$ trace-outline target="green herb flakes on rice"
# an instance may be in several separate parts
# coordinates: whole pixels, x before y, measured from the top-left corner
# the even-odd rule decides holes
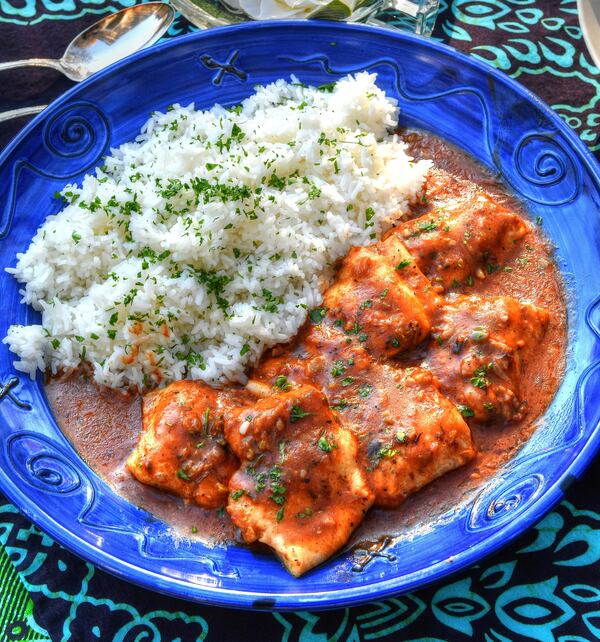
[[[103,166],[84,178],[81,186],[67,185],[61,193],[67,204],[59,214],[47,218],[11,273],[23,284],[23,301],[42,313],[42,325],[12,326],[4,340],[20,359],[14,366],[33,377],[37,369],[54,373],[89,363],[97,383],[113,387],[148,388],[182,378],[202,379],[212,384],[244,380],[244,368],[256,362],[266,347],[292,339],[304,321],[308,310],[319,305],[336,260],[344,256],[351,246],[371,244],[418,197],[429,163],[411,161],[401,140],[389,133],[397,124],[398,106],[375,85],[376,75],[361,73],[339,81],[328,91],[281,80],[259,89],[239,106],[230,110],[217,105],[205,112],[175,105],[164,113],[154,113],[136,140],[113,150]]]

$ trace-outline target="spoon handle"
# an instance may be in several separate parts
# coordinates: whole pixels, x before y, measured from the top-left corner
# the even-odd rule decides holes
[[[48,106],[46,105],[38,105],[24,108],[16,109],[11,110],[0,113],[0,122],[7,121],[16,118],[27,116],[34,115],[42,111]]]
[[[57,70],[62,71],[62,67],[59,60],[47,59],[33,58],[24,60],[12,61],[0,63],[0,71],[16,68],[27,66],[32,66],[49,67]]]

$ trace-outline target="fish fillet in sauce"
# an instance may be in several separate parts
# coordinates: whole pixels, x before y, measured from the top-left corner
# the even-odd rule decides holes
[[[126,463],[130,473],[141,482],[172,493],[189,500],[204,508],[218,508],[226,503],[230,478],[239,466],[239,462],[226,446],[223,434],[223,401],[227,407],[233,400],[224,398],[224,394],[198,381],[177,381],[162,389],[150,393],[144,396],[142,414],[142,431],[137,445]]]
[[[247,542],[260,541],[272,547],[291,574],[298,576],[330,557],[347,541],[373,502],[373,495],[357,459],[358,444],[355,436],[341,425],[330,409],[322,393],[312,386],[290,388],[231,411],[225,423],[225,434],[229,444],[241,461],[243,466],[232,476],[227,511]]]

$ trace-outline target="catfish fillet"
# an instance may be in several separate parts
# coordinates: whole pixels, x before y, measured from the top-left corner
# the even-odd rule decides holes
[[[341,374],[330,379],[327,390],[330,401],[338,410],[342,424],[353,430],[360,443],[359,459],[367,475],[368,482],[375,495],[375,505],[392,508],[401,504],[404,499],[443,474],[463,465],[475,456],[470,430],[455,406],[439,391],[431,373],[421,368],[402,369],[386,365],[372,364],[366,368],[357,367],[360,361],[356,360]]]
[[[531,355],[545,333],[549,318],[548,311],[529,304],[522,303],[510,297],[485,297],[473,295],[452,297],[442,309],[433,329],[434,338],[431,343],[428,354],[422,365],[433,372],[440,383],[440,388],[459,408],[464,416],[479,422],[505,422],[522,420],[526,409],[526,402],[520,398],[519,392],[523,360]]]
[[[491,197],[481,193],[475,193],[471,197],[402,224],[391,236],[398,235],[404,242],[421,270],[438,291],[468,285],[475,278],[483,279],[497,269],[498,262],[512,250],[517,242],[527,234],[528,228],[523,220]]]
[[[273,548],[291,574],[299,576],[327,559],[344,545],[371,505],[373,498],[361,469],[356,462],[358,446],[354,435],[340,426],[321,393],[311,386],[301,386],[262,399],[243,408],[232,409],[225,421],[225,434],[228,442],[243,464],[231,479],[227,509],[235,525],[239,527],[246,542],[260,541]]]
[[[147,394],[143,399],[142,430],[138,444],[127,461],[127,466],[132,475],[141,482],[175,494],[192,501],[204,508],[217,508],[226,504],[229,478],[239,468],[236,458],[228,451],[222,433],[223,421],[217,392],[205,384],[193,381],[177,381],[164,388]]]
[[[387,258],[378,253],[376,248],[351,248],[338,273],[335,284],[325,292],[323,306],[329,311],[328,319],[334,319],[336,324],[347,333],[358,335],[371,354],[379,358],[388,358],[414,347],[423,341],[429,332],[430,324],[426,310],[408,282],[401,276],[417,269],[412,258],[405,257],[392,266]]]

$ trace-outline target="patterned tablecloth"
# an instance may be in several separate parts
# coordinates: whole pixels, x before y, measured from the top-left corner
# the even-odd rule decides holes
[[[511,546],[459,575],[429,589],[361,607],[321,613],[301,612],[279,614],[238,612],[192,604],[151,593],[110,576],[68,552],[22,517],[16,508],[0,496],[0,641],[53,640],[140,642],[211,640],[273,640],[309,642],[387,640],[484,640],[494,642],[521,640],[572,642],[600,639],[600,460],[567,493],[567,499]],[[583,41],[577,18],[576,0],[455,0],[449,6],[444,0],[433,36],[516,77],[552,106],[600,159],[600,70],[594,66]],[[130,4],[135,0],[0,0],[0,60],[34,57],[59,57],[72,36],[103,14]],[[28,69],[2,73],[0,111],[47,102],[72,85],[53,70]],[[25,122],[0,123],[0,147],[6,144]],[[169,31],[168,38],[193,30],[185,20],[179,17]]]

